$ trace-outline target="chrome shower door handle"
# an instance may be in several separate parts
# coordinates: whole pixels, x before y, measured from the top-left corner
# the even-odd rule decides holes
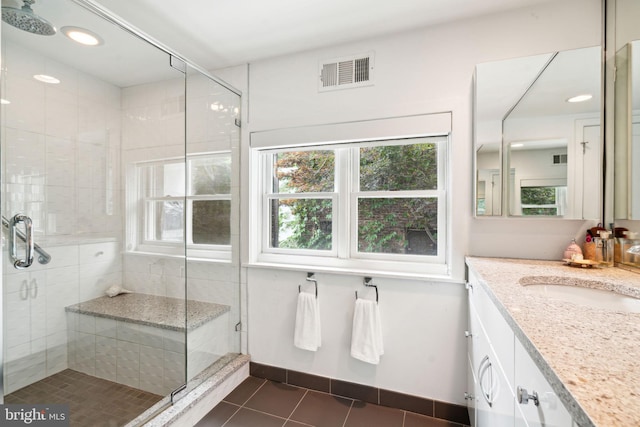
[[[22,269],[27,268],[32,265],[34,257],[34,250],[33,227],[31,218],[29,216],[22,214],[17,214],[11,218],[10,223],[9,241],[10,247],[10,255],[12,259],[14,267],[17,269]],[[19,223],[24,223],[25,227],[24,237],[25,235],[25,258],[23,259],[18,258],[17,251],[17,227]]]

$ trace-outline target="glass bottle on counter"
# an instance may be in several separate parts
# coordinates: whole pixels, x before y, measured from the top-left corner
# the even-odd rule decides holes
[[[605,231],[601,231],[598,237],[595,237],[595,261],[599,263],[602,267],[612,267],[614,264],[614,239],[610,237],[610,233]]]

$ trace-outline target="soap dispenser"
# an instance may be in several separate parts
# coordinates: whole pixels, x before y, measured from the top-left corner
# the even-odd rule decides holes
[[[573,238],[571,242],[565,249],[563,255],[563,259],[568,260],[583,260],[583,254],[580,247]]]

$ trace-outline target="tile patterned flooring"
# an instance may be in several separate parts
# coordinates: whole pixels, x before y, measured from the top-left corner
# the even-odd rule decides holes
[[[67,369],[5,396],[5,403],[12,404],[61,404],[68,403],[70,410],[70,427],[114,427],[123,426],[162,399],[162,396],[157,395],[71,370]]]
[[[326,427],[463,427],[463,425],[402,410],[373,404],[259,378],[251,376],[227,396],[198,423],[195,427],[296,427],[303,426]]]

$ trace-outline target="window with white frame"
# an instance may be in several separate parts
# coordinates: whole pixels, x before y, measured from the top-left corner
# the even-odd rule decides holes
[[[401,268],[406,263],[419,265],[445,263],[446,223],[446,193],[445,160],[448,136],[436,136],[316,145],[260,150],[258,154],[261,166],[261,214],[262,243],[258,257],[260,261],[310,264],[347,267],[356,264],[363,267],[387,262]]]
[[[188,155],[186,162],[182,159],[170,159],[137,163],[135,167],[138,199],[136,204],[138,223],[135,232],[135,251],[171,254],[184,254],[185,243],[190,254],[198,257],[211,258],[230,259],[231,164],[231,155],[227,152]]]

